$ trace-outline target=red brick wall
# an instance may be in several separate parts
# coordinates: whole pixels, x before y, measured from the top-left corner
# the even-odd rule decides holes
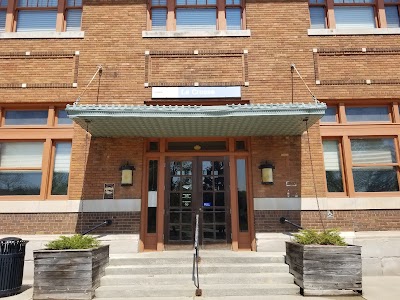
[[[115,199],[136,199],[141,198],[143,149],[144,145],[142,138],[95,138],[91,139],[86,137],[83,130],[78,130],[74,142],[72,152],[74,158],[71,163],[70,189],[69,192],[70,199],[79,199],[83,193],[83,199],[103,199],[104,183],[115,183]],[[121,171],[118,169],[127,162],[131,164],[136,168],[133,172],[133,186],[121,186]],[[85,168],[84,160],[87,154],[87,167]],[[85,178],[82,174],[86,174]],[[82,183],[84,181],[83,190]]]
[[[101,227],[92,232],[95,234],[138,234],[140,223],[140,212],[109,212],[105,213],[50,213],[30,214],[26,213],[18,214],[0,214],[0,232],[4,234],[61,234],[82,233],[90,229],[108,219],[113,221],[112,225]]]
[[[400,230],[400,210],[359,210],[355,211],[345,210],[333,211],[333,218],[327,218],[327,211],[321,211],[322,219],[326,229],[336,228],[342,231],[377,231]],[[321,219],[318,211],[255,211],[255,226],[256,232],[285,232],[296,231],[296,228],[288,224],[280,224],[279,217],[285,217],[292,222],[301,226],[306,229],[313,229],[322,230]]]

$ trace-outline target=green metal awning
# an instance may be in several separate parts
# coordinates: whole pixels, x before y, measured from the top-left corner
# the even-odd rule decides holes
[[[83,128],[88,130],[94,137],[200,137],[223,136],[236,136],[301,135],[309,127],[317,122],[325,113],[326,103],[314,102],[316,103],[299,103],[239,105],[209,106],[163,106],[129,105],[83,105],[79,104],[67,105],[66,110],[70,118]]]

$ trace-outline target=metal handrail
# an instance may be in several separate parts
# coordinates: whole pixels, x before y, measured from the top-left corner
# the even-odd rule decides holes
[[[299,225],[292,222],[284,217],[281,217],[280,219],[280,223],[283,224],[287,223],[299,229],[303,229],[304,228]]]
[[[202,296],[202,291],[200,288],[199,278],[199,274],[198,265],[200,260],[199,253],[199,215],[200,214],[196,213],[196,221],[195,232],[194,247],[195,251],[194,256],[194,271],[193,269],[194,277],[194,285],[197,287],[195,295],[198,296]]]
[[[108,219],[101,223],[88,230],[81,234],[84,235],[85,235],[89,233],[102,226],[110,226],[112,224],[112,220],[110,220]]]

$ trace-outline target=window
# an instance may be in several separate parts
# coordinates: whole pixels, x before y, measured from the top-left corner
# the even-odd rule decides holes
[[[150,11],[150,17],[149,24],[151,24],[151,30],[156,31],[176,31],[223,30],[239,30],[244,29],[243,18],[243,4],[242,0],[151,0]],[[173,11],[173,14],[167,14],[168,10]]]
[[[48,107],[33,109],[0,108],[0,197],[20,197],[29,196],[29,199],[36,199],[57,198],[66,199],[68,192],[68,186],[70,170],[71,150],[73,127],[63,108]]]
[[[400,27],[399,9],[400,1],[398,0],[384,0],[385,6],[386,19],[387,27],[390,28],[396,28]]]
[[[71,142],[57,142],[54,147],[55,149],[53,175],[51,193],[53,195],[67,195],[68,187],[68,183],[70,167],[71,147]]]
[[[46,1],[38,0],[17,0],[17,25],[16,30],[17,32],[26,31],[56,31],[57,11],[57,7],[58,5],[57,0],[50,0]]]
[[[4,32],[5,31],[6,17],[7,8],[8,4],[8,0],[0,0],[0,32]]]
[[[355,192],[374,192],[399,191],[398,176],[395,145],[393,138],[381,138],[379,139],[351,139],[352,167],[352,171],[353,175]]]
[[[326,111],[324,116],[321,118],[321,122],[337,122],[336,115],[337,115],[337,111],[336,107],[328,107]]]
[[[42,175],[42,164],[43,142],[7,142],[5,143],[0,143],[0,195],[40,195]]]
[[[36,32],[44,31],[48,32],[57,31],[81,31],[82,5],[82,0],[15,0],[15,8],[13,0],[0,0],[0,32],[10,32],[14,31],[19,32]],[[6,14],[7,9],[14,10],[14,14]],[[59,8],[63,9],[61,14]]]
[[[336,28],[376,28],[375,19],[375,0],[334,0],[334,12],[336,24]]]
[[[345,103],[341,103],[327,107],[333,110],[328,115],[328,121],[319,123],[322,140],[326,181],[326,188],[329,196],[345,196],[358,197],[362,192],[372,196],[382,192],[387,195],[399,192],[400,166],[398,159],[400,146],[398,137],[400,130],[400,114],[399,103],[385,103],[379,106],[375,105],[361,107]],[[334,115],[334,119],[329,119]]]
[[[309,0],[310,24],[310,29],[322,29],[326,28],[333,29],[353,29],[388,28],[399,28],[399,10],[400,0]],[[385,9],[378,9],[378,7],[384,7]]]
[[[309,0],[309,7],[311,28],[318,29],[322,28],[326,28],[326,5],[325,0]]]
[[[324,140],[323,145],[324,163],[325,167],[326,179],[328,192],[344,192],[342,173],[340,161],[340,153],[339,142],[336,140]]]
[[[347,122],[390,122],[389,112],[387,106],[383,107],[346,107],[345,112],[346,110],[346,116]]]
[[[73,123],[71,119],[68,116],[65,110],[63,110],[59,109],[57,112],[57,124],[60,125],[72,125]]]
[[[48,114],[48,110],[6,110],[5,113],[5,125],[47,125]]]
[[[65,26],[66,31],[80,31],[81,29],[82,8],[82,0],[67,0],[66,8],[65,12],[66,16],[66,28]]]

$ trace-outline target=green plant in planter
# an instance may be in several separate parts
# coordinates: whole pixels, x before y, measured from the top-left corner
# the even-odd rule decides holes
[[[79,234],[75,234],[75,235],[69,237],[65,236],[60,236],[59,239],[52,241],[45,245],[47,250],[55,250],[76,249],[85,249],[96,248],[100,246],[100,242],[94,237],[85,235],[85,236]]]
[[[340,235],[338,229],[330,229],[320,232],[315,231],[317,230],[308,229],[300,230],[300,232],[294,235],[294,239],[297,243],[305,245],[313,245],[311,244],[320,245],[330,245],[344,246],[348,245]]]

